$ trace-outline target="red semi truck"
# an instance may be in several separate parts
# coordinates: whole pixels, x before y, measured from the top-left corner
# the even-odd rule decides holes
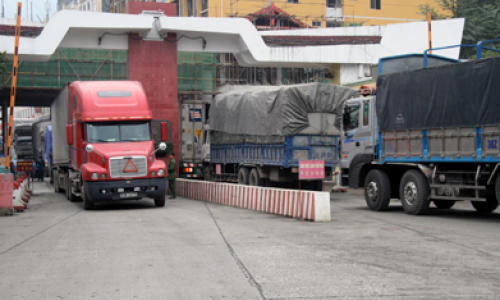
[[[72,202],[82,198],[85,211],[92,209],[97,202],[121,200],[138,200],[145,197],[153,198],[157,207],[165,206],[166,179],[166,162],[156,159],[155,151],[164,150],[166,146],[162,141],[155,150],[155,141],[152,135],[152,113],[149,108],[146,96],[141,84],[133,81],[101,81],[83,82],[77,81],[66,85],[51,106],[51,114],[53,142],[53,158],[52,173],[54,180],[54,189],[57,193],[65,190],[67,198]],[[166,122],[161,122],[161,140],[166,142],[168,129]]]

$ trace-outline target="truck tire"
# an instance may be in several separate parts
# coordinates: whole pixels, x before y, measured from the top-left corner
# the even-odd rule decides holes
[[[87,183],[83,182],[82,189],[82,194],[83,206],[84,210],[93,210],[94,208],[94,203],[88,198],[86,190],[86,184]]]
[[[494,195],[486,197],[486,202],[478,201],[471,201],[472,206],[476,209],[477,212],[482,213],[490,213],[495,210],[498,206],[499,205],[497,200],[495,196]]]
[[[435,205],[438,209],[448,209],[454,206],[454,205],[456,201],[448,200],[433,200],[433,201]]]
[[[400,197],[403,207],[404,211],[408,214],[417,215],[421,215],[426,213],[430,204],[430,188],[426,178],[423,173],[417,170],[412,169],[405,172],[401,180],[400,187]]]
[[[500,176],[498,173],[497,176],[495,185],[495,189],[496,199],[499,204],[500,202]]]
[[[238,175],[238,184],[248,185],[249,183],[249,179],[250,171],[249,169],[245,167],[241,167],[239,170]]]
[[[69,177],[67,177],[66,184],[66,191],[67,197],[70,202],[74,202],[78,201],[78,200],[77,196],[72,193],[71,181],[70,181]]]
[[[256,168],[252,168],[252,169],[249,176],[249,185],[252,186],[264,186],[264,184],[263,180],[260,176],[257,169]]]
[[[59,177],[57,171],[54,171],[53,173],[54,183],[53,181],[54,187],[55,194],[56,193],[61,193],[61,190],[59,185],[60,181],[59,183]]]
[[[70,200],[70,196],[68,195],[70,195],[69,182],[69,174],[65,174],[64,186],[66,198],[68,200]]]
[[[374,211],[384,211],[388,208],[390,201],[391,190],[390,183],[389,179],[386,173],[382,170],[371,170],[367,175],[364,186],[364,190],[365,200],[369,208]]]
[[[154,200],[155,202],[155,206],[158,207],[164,207],[165,205],[165,195],[161,196],[159,198],[155,198]]]

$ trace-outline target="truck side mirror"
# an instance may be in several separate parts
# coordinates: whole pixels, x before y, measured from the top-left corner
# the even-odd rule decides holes
[[[69,124],[67,125],[66,126],[66,136],[68,145],[71,146],[73,145],[73,124]]]
[[[166,122],[161,122],[161,141],[166,142],[168,139],[168,126]]]

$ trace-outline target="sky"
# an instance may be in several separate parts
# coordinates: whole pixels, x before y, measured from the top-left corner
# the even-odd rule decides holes
[[[57,8],[57,0],[0,0],[0,4],[3,2],[5,14],[5,18],[14,18],[17,10],[17,3],[20,2],[22,3],[22,11],[21,16],[22,20],[27,20],[31,21],[31,14],[33,17],[33,21],[38,22],[45,20],[47,3],[50,7],[50,17],[56,12]],[[31,7],[33,7],[33,14],[31,12]],[[27,8],[29,11],[28,13]]]

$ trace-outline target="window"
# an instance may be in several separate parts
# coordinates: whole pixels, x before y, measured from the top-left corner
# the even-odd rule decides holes
[[[287,0],[289,4],[290,3],[294,3],[297,4],[300,2],[297,0]]]
[[[363,125],[364,127],[368,126],[369,120],[369,101],[364,101],[363,104]]]
[[[129,91],[98,91],[97,94],[97,96],[102,98],[117,97],[131,97],[131,92]]]
[[[151,135],[150,124],[149,122],[101,122],[97,123],[87,123],[87,138],[88,142],[93,143],[120,142],[152,141]]]
[[[357,129],[359,126],[359,119],[360,105],[358,104],[351,104],[353,105],[349,105],[345,106],[343,118],[344,130],[350,130]]]
[[[377,10],[381,9],[381,0],[371,0],[371,9],[379,9]]]
[[[321,27],[321,23],[323,22],[317,22],[313,21],[312,24],[313,27]]]
[[[342,7],[342,5],[341,0],[327,0],[327,7],[332,8],[338,8]]]

